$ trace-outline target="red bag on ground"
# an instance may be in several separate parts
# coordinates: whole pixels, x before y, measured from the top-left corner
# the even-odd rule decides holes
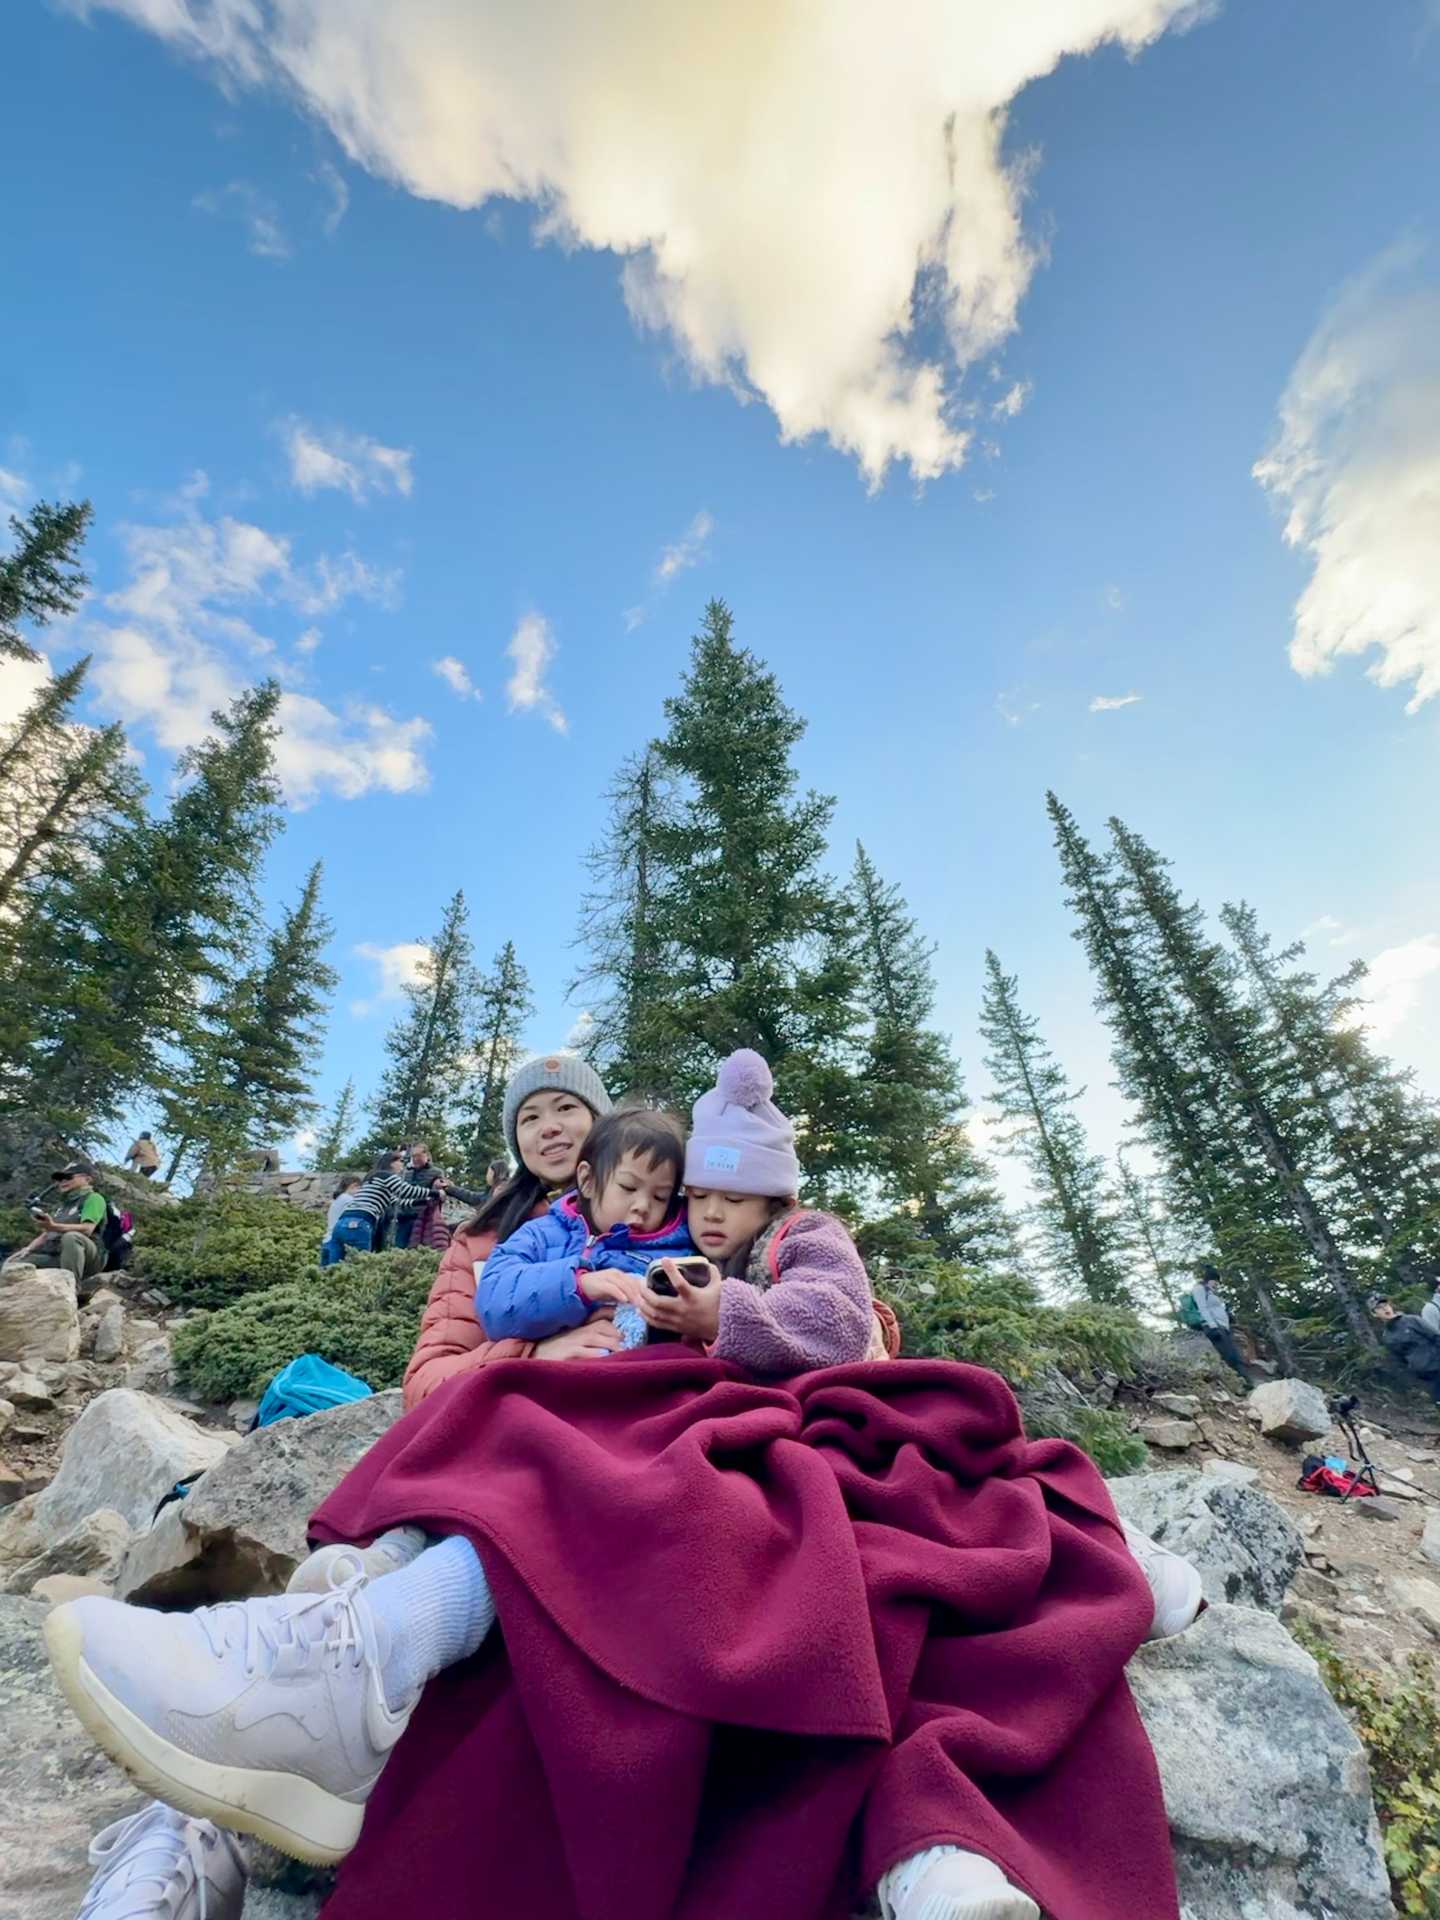
[[[668,1347],[592,1362],[502,1363],[453,1381],[389,1430],[314,1517],[315,1539],[362,1541],[401,1521],[471,1537],[493,1582],[501,1626],[476,1657],[433,1681],[375,1789],[361,1837],[325,1910],[326,1920],[392,1920],[397,1910],[543,1920],[843,1920],[888,1865],[947,1840],[992,1856],[1056,1920],[1178,1920],[1169,1838],[1153,1756],[1124,1681],[1124,1664],[1147,1630],[1153,1603],[1096,1468],[1067,1442],[1025,1440],[1010,1390],[989,1371],[936,1360],[859,1365],[760,1386],[718,1360]]]

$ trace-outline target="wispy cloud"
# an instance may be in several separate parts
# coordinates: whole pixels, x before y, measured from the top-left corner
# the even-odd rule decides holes
[[[324,191],[328,203],[322,217],[322,227],[327,236],[334,236],[347,213],[350,201],[350,188],[344,176],[336,165],[327,159],[321,161],[312,176]]]
[[[425,943],[411,942],[384,946],[364,941],[353,949],[358,956],[372,963],[376,970],[376,990],[372,996],[351,1001],[351,1012],[358,1017],[365,1017],[387,1003],[393,1003],[401,998],[406,987],[423,981],[431,952]]]
[[[272,202],[249,182],[237,179],[220,188],[196,195],[191,203],[197,210],[216,216],[232,215],[240,220],[246,230],[248,250],[257,257],[286,261],[292,256],[293,248],[282,224],[278,210]]]
[[[1013,419],[1022,411],[1033,391],[1033,383],[1027,380],[1013,383],[990,410],[993,418]]]
[[[277,424],[289,456],[291,484],[307,496],[325,488],[345,491],[359,504],[373,494],[395,492],[408,497],[413,489],[413,450],[388,446],[371,437],[341,429],[320,430],[294,415]]]
[[[1387,1042],[1409,1022],[1440,977],[1440,935],[1426,934],[1381,951],[1370,963],[1362,989],[1367,1001],[1357,1011],[1356,1022],[1365,1025],[1379,1042]]]
[[[508,656],[515,664],[506,689],[510,711],[539,711],[556,731],[562,733],[568,732],[568,720],[550,692],[546,678],[557,648],[549,622],[533,610],[521,618],[506,649]]]
[[[654,566],[646,599],[625,611],[626,631],[634,631],[648,618],[655,602],[668,588],[675,578],[708,558],[709,544],[715,524],[712,514],[702,507],[694,516],[680,537],[663,549]]]
[[[989,362],[1012,333],[1045,246],[1025,225],[1038,165],[1006,142],[1008,109],[1030,83],[1107,44],[1136,55],[1170,29],[1188,27],[1214,9],[1198,0],[1047,0],[1009,9],[920,0],[898,9],[850,8],[839,32],[833,7],[749,7],[720,14],[663,0],[635,0],[597,28],[593,3],[558,0],[546,11],[546,58],[537,64],[523,0],[368,0],[364,6],[287,0],[85,0],[87,12],[107,8],[218,66],[222,80],[267,83],[328,124],[351,158],[424,199],[470,209],[523,192],[539,210],[539,237],[619,259],[624,296],[637,327],[666,335],[695,379],[766,402],[786,443],[823,436],[876,484],[897,460],[923,481],[961,465],[970,443],[958,397],[965,369]],[[764,167],[716,166],[740,125]]]
[[[17,513],[30,503],[31,489],[27,481],[19,472],[0,466],[0,511],[7,513]],[[6,530],[0,527],[0,539],[6,538]]]
[[[1286,506],[1283,539],[1310,559],[1312,574],[1296,606],[1289,658],[1296,671],[1307,676],[1328,673],[1343,656],[1374,653],[1368,675],[1384,688],[1413,683],[1409,713],[1440,693],[1440,551],[1436,504],[1440,499],[1440,283],[1422,278],[1423,250],[1406,242],[1392,248],[1342,290],[1300,356],[1281,401],[1276,442],[1254,468],[1255,478]]]
[[[1125,610],[1127,603],[1126,597],[1122,589],[1116,584],[1106,585],[1102,595],[1102,605],[1107,611],[1120,612]]]
[[[1020,727],[1035,712],[1040,710],[1041,702],[1024,700],[1017,689],[1001,690],[994,702],[995,711],[1007,726],[1014,728]]]
[[[1134,691],[1122,696],[1113,696],[1097,695],[1090,701],[1088,710],[1092,713],[1096,713],[1120,710],[1141,702],[1144,696]]]
[[[454,656],[444,656],[431,662],[432,671],[445,682],[457,696],[482,701],[483,693],[474,683],[464,663]]]
[[[315,652],[322,643],[323,636],[319,627],[311,626],[302,631],[295,643],[295,651],[302,655],[309,655]]]

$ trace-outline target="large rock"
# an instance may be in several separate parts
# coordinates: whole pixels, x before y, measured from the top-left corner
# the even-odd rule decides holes
[[[214,1467],[227,1454],[227,1437],[205,1431],[150,1396],[117,1387],[99,1395],[87,1405],[67,1437],[57,1473],[38,1498],[34,1517],[50,1540],[57,1540],[85,1517],[103,1507],[113,1508],[135,1529],[148,1525],[158,1502],[176,1483]]]
[[[78,1357],[80,1341],[78,1305],[74,1278],[65,1270],[21,1268],[7,1274],[0,1271],[0,1361],[69,1361]]]
[[[137,1341],[132,1361],[124,1377],[126,1387],[134,1391],[149,1394],[165,1393],[175,1384],[171,1341],[169,1336],[162,1333],[142,1342]]]
[[[1287,1589],[1304,1555],[1302,1538],[1279,1505],[1263,1492],[1197,1471],[1179,1470],[1120,1477],[1107,1483],[1119,1513],[1148,1536],[1192,1561],[1201,1573],[1206,1598],[1212,1603],[1227,1602],[1278,1612]]]
[[[1420,1543],[1420,1552],[1423,1558],[1432,1564],[1440,1566],[1440,1512],[1430,1512],[1425,1520]]]
[[[1138,1429],[1139,1435],[1148,1445],[1166,1450],[1186,1450],[1202,1437],[1200,1427],[1190,1419],[1173,1418],[1153,1418],[1142,1422]]]
[[[1363,1748],[1323,1686],[1314,1662],[1270,1615],[1247,1607],[1211,1606],[1186,1634],[1142,1646],[1129,1668],[1130,1684],[1156,1752],[1171,1824],[1184,1920],[1394,1920]]]
[[[53,1681],[39,1629],[47,1608],[39,1601],[0,1595],[0,1913],[7,1920],[74,1920],[92,1873],[85,1850],[96,1829],[137,1809],[143,1797],[99,1752],[63,1700]]]
[[[124,1352],[126,1311],[123,1303],[116,1299],[104,1308],[97,1322],[93,1348],[93,1357],[98,1364],[108,1364],[121,1358]]]
[[[1440,1584],[1431,1579],[1418,1576],[1403,1576],[1391,1580],[1391,1591],[1402,1612],[1415,1623],[1440,1639]]]
[[[113,1584],[133,1532],[124,1517],[112,1510],[103,1508],[88,1515],[59,1539],[46,1544],[38,1554],[23,1562],[3,1579],[4,1590],[16,1594],[30,1594],[40,1582],[58,1575],[96,1576],[104,1586]]]
[[[1266,1383],[1252,1390],[1246,1408],[1258,1422],[1262,1433],[1272,1439],[1296,1443],[1323,1438],[1334,1425],[1322,1391],[1306,1381],[1296,1378],[1283,1378]]]
[[[307,1550],[305,1529],[311,1513],[402,1412],[401,1394],[397,1391],[364,1398],[324,1413],[277,1422],[242,1439],[184,1500],[164,1509],[153,1529],[134,1540],[119,1573],[119,1596],[147,1605],[189,1605],[282,1589]]]

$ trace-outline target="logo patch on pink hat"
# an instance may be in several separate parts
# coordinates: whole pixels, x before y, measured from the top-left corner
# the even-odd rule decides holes
[[[726,1145],[713,1144],[706,1147],[703,1163],[706,1172],[735,1173],[739,1171],[741,1160],[741,1153],[738,1148]]]

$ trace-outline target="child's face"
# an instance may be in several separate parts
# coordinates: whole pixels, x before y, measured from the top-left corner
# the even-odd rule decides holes
[[[764,1196],[726,1194],[715,1190],[697,1190],[692,1187],[687,1190],[688,1224],[690,1233],[698,1248],[715,1264],[721,1265],[757,1236],[774,1216],[775,1202]]]
[[[671,1164],[655,1161],[640,1152],[626,1152],[597,1199],[592,1193],[588,1167],[581,1163],[580,1186],[590,1204],[595,1231],[600,1232],[625,1224],[633,1234],[651,1233],[659,1229],[670,1216],[676,1188],[676,1176]]]

